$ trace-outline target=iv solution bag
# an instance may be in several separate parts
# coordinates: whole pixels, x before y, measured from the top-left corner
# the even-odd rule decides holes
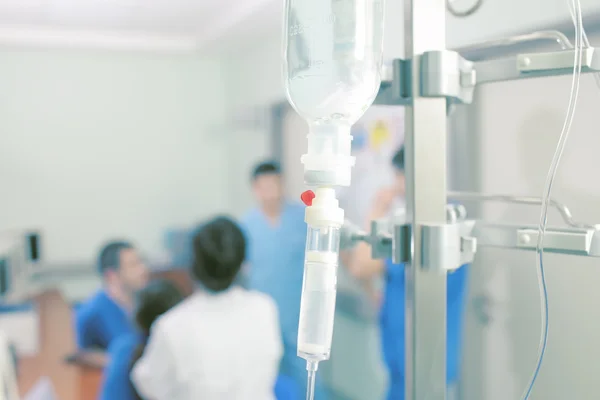
[[[331,123],[350,126],[358,120],[372,103],[378,92],[381,80],[383,36],[383,0],[286,0],[286,10],[284,34],[284,79],[288,99],[296,111],[310,124],[326,124]]]

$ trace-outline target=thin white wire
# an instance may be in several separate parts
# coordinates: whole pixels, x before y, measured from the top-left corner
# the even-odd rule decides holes
[[[549,326],[548,317],[549,317],[548,296],[543,259],[543,246],[546,228],[548,208],[550,204],[552,188],[558,167],[568,138],[570,134],[578,97],[582,61],[583,43],[583,29],[581,5],[579,0],[570,0],[570,7],[575,10],[575,32],[576,30],[574,64],[570,98],[566,116],[561,133],[546,180],[543,196],[543,201],[538,232],[538,239],[536,247],[536,253],[538,257],[538,276],[541,300],[541,335],[536,366],[522,397],[523,400],[529,399],[536,380],[539,374],[547,346]]]

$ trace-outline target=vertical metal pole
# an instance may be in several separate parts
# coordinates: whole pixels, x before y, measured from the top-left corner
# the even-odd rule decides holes
[[[420,55],[427,51],[445,49],[445,0],[405,0],[405,58],[412,60],[412,78],[411,82],[413,101],[411,106],[406,108],[405,147],[406,151],[407,209],[413,228],[413,263],[406,271],[406,400],[446,400],[446,274],[424,269],[422,265],[422,253],[433,249],[422,248],[421,235],[422,225],[430,223],[438,224],[446,222],[446,100],[442,98],[425,98],[420,96],[421,79]]]

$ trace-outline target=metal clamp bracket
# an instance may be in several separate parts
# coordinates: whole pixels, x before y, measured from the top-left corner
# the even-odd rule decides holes
[[[545,233],[543,245],[544,252],[562,254],[591,257],[600,257],[600,230],[596,228],[562,228],[548,227]],[[487,223],[483,221],[474,221],[473,234],[478,238],[480,246],[535,251],[538,239],[538,227],[534,226],[512,225],[493,223]]]
[[[389,224],[387,221],[377,220],[371,222],[371,228],[367,240],[371,244],[372,259],[379,259],[389,257],[390,252],[393,245],[393,237],[389,230]]]
[[[472,262],[477,248],[477,240],[471,236],[475,221],[465,220],[466,212],[462,205],[448,204],[447,209],[448,224],[426,225],[421,226],[423,263],[425,268],[440,270],[454,270],[465,264]],[[406,223],[403,215],[397,215],[392,221],[386,220],[377,220],[371,222],[371,232],[367,234],[356,232],[353,236],[355,240],[363,240],[371,244],[372,258],[379,259],[391,257],[394,263],[410,263],[412,259],[412,224]]]
[[[421,250],[423,257],[423,267],[431,270],[448,271],[454,270],[473,261],[477,248],[477,239],[469,235],[473,225],[472,221],[460,221],[462,222],[434,225],[423,225],[421,229],[422,246]]]
[[[446,50],[426,52],[420,56],[420,71],[421,81],[419,90],[422,97],[445,97],[449,104],[468,104],[472,103],[475,86],[480,84],[531,78],[573,74],[576,51],[572,49],[547,52],[518,54],[509,57],[473,62],[464,58],[456,51]],[[411,86],[412,66],[410,60],[395,59],[383,68],[381,86],[374,104],[389,105],[411,105],[413,89]],[[588,47],[582,51],[581,73],[600,72],[600,53],[596,48]]]
[[[476,72],[474,68],[474,63],[463,58],[457,52],[445,50],[426,52],[421,56],[420,65],[422,80],[419,94],[424,97],[446,97],[449,102],[468,104],[472,102],[474,88],[476,84]],[[395,59],[383,68],[381,88],[374,104],[397,105],[409,105],[412,100],[412,89],[411,85],[412,65],[410,60]]]
[[[476,84],[476,72],[474,68],[474,63],[465,59],[458,53],[453,51],[446,50],[427,52],[421,56],[421,95],[425,97],[446,97],[449,102],[454,103],[470,104],[472,102],[474,89]]]

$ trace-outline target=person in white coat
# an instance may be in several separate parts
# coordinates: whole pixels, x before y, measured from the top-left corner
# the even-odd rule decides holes
[[[152,325],[149,340],[142,356],[132,369],[131,377],[137,391],[146,400],[275,400],[274,389],[283,349],[276,305],[267,295],[244,289],[234,284],[245,257],[246,241],[242,232],[236,223],[225,217],[219,217],[201,226],[193,238],[193,258],[191,272],[199,286],[195,293],[162,316]]]

